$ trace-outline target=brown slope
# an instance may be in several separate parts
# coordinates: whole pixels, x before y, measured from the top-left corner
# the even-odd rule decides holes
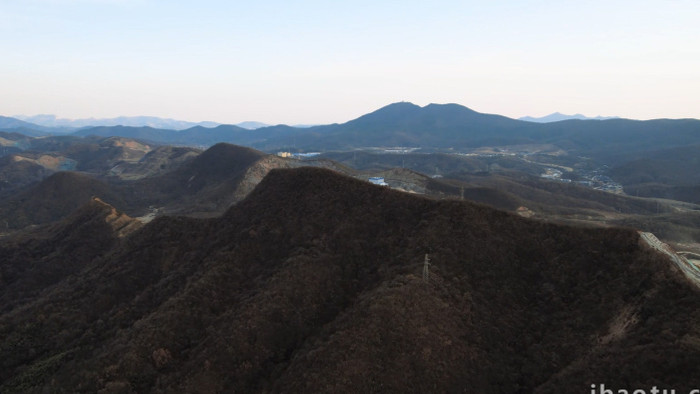
[[[31,139],[31,143],[25,144],[23,151],[12,155],[0,158],[0,192],[18,190],[22,187],[39,182],[54,173],[60,171],[75,170],[100,176],[110,175],[115,166],[129,166],[141,158],[153,148],[135,140],[114,137],[101,139],[64,136]]]
[[[43,166],[31,160],[23,160],[21,155],[9,155],[0,158],[0,197],[8,195],[12,192],[30,184],[38,182],[53,172],[47,169]]]
[[[182,165],[192,160],[201,153],[201,150],[187,147],[160,146],[152,150],[137,161],[121,161],[115,164],[109,171],[109,175],[113,175],[126,180],[135,180],[160,175],[175,170]]]
[[[62,149],[65,155],[77,161],[77,170],[98,174],[105,174],[117,164],[123,162],[136,162],[153,149],[152,147],[145,143],[134,139],[114,137],[96,139],[92,138],[82,139]]]
[[[679,389],[689,387],[700,368],[698,293],[666,259],[640,246],[636,231],[620,229],[582,229],[531,221],[474,204],[454,201],[437,202],[373,186],[320,169],[273,170],[248,198],[219,219],[161,218],[151,223],[110,254],[97,261],[79,277],[68,278],[28,308],[0,316],[0,335],[13,334],[1,350],[3,390],[34,389],[95,392],[102,389],[144,392],[250,392],[273,391],[310,392],[415,392],[419,391],[526,392],[555,387],[561,392],[581,392],[603,377],[610,384],[646,385],[661,382]],[[432,280],[427,284],[418,279],[425,252],[433,257]],[[615,375],[590,364],[600,359],[628,364]],[[41,326],[29,324],[42,309],[56,311]],[[63,333],[57,341],[41,342],[53,332]],[[8,354],[30,354],[19,362]],[[630,324],[621,324],[620,316],[630,317]]]

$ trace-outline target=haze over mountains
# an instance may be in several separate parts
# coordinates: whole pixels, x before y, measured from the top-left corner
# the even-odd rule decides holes
[[[73,119],[62,118],[49,114],[27,116],[23,115],[15,115],[10,117],[27,123],[13,122],[8,119],[4,121],[0,120],[0,128],[30,127],[34,125],[50,128],[56,128],[65,130],[89,127],[109,126],[149,127],[163,129],[182,130],[198,126],[212,128],[221,125],[221,123],[211,121],[193,122],[149,116],[123,116],[112,118],[95,118]],[[549,115],[538,117],[525,116],[517,119],[525,121],[544,123],[575,119],[584,120],[601,120],[614,119],[618,117],[604,117],[600,116],[590,117],[581,114],[567,115],[556,112]],[[254,121],[245,121],[234,125],[245,129],[252,130],[271,126],[270,124]],[[294,127],[306,128],[314,125],[294,125]]]
[[[149,116],[123,116],[112,118],[95,118],[75,119],[59,118],[54,115],[47,114],[30,116],[16,115],[10,118],[5,122],[0,120],[0,128],[7,128],[24,127],[29,128],[38,126],[48,132],[61,133],[65,133],[84,128],[107,126],[148,127],[160,129],[182,130],[199,126],[209,128],[213,128],[223,124],[211,121],[194,122]],[[249,130],[253,130],[271,125],[256,121],[246,121],[233,125]],[[311,127],[311,125],[294,125],[294,127],[304,128]],[[10,121],[9,119],[15,119],[27,123],[16,122]]]
[[[31,123],[46,127],[66,128],[75,129],[94,126],[125,126],[140,127],[144,126],[167,129],[180,130],[197,126],[210,127],[217,127],[220,123],[208,121],[204,122],[190,122],[178,120],[148,116],[136,116],[134,117],[122,116],[114,118],[97,118],[75,119],[58,118],[54,115],[47,114],[30,116],[16,115],[15,118]]]
[[[541,124],[516,120],[496,115],[482,114],[456,104],[417,106],[410,103],[395,103],[345,123],[301,128],[280,125],[260,128],[253,131],[230,125],[224,125],[209,129],[200,126],[178,131],[147,127],[134,127],[122,126],[89,128],[78,131],[77,135],[117,136],[142,139],[165,144],[212,145],[217,142],[226,142],[254,147],[266,151],[289,149],[304,151],[321,151],[379,146],[399,146],[441,149],[468,149],[487,145],[546,144],[558,144],[565,149],[572,149],[581,154],[593,154],[607,149],[609,158],[615,158],[615,151],[626,151],[636,144],[642,150],[652,147],[667,148],[700,141],[696,132],[700,121],[691,119],[638,121],[623,119],[612,119],[598,122],[573,120]],[[660,129],[666,130],[665,136],[659,133]],[[10,131],[11,127],[1,128]]]

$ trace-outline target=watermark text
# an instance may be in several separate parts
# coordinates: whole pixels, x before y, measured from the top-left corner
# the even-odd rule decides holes
[[[603,384],[595,385],[597,384],[592,384],[590,393],[593,394],[682,394],[700,394],[700,389],[693,389],[686,393],[678,391],[678,393],[676,389],[664,388],[658,388],[656,385],[649,389],[643,389],[639,388],[635,389],[616,389],[608,388]]]

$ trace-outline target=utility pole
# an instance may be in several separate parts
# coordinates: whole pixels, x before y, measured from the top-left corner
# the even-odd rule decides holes
[[[428,254],[426,252],[423,267],[423,279],[426,284],[429,280],[429,273],[430,259]]]

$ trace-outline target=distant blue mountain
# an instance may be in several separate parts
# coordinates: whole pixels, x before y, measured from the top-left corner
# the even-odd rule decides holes
[[[528,116],[522,117],[517,120],[532,122],[543,123],[557,122],[560,121],[576,119],[581,120],[601,120],[616,119],[619,117],[603,117],[599,116],[593,117],[588,117],[584,115],[580,114],[568,115],[556,112],[549,115],[537,118]]]
[[[0,130],[20,133],[24,135],[34,137],[46,135],[52,131],[51,128],[49,128],[31,123],[18,119],[11,117],[0,116]]]
[[[244,129],[253,130],[261,128],[270,126],[269,124],[261,123],[263,122],[251,121],[240,122],[234,125]]]
[[[106,118],[98,119],[94,118],[76,119],[71,119],[59,118],[54,115],[47,114],[28,116],[17,115],[15,118],[46,127],[55,128],[59,127],[77,129],[86,127],[109,126],[149,127],[163,129],[181,130],[199,126],[212,128],[220,125],[220,123],[212,122],[191,122],[173,119],[148,116],[138,116],[132,117],[124,116],[112,118]]]

